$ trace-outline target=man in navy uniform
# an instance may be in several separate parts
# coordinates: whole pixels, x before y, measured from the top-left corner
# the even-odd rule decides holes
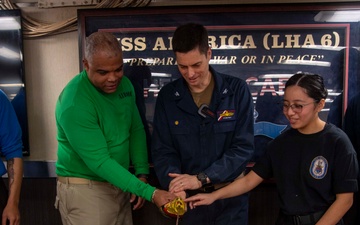
[[[210,192],[224,186],[242,174],[253,155],[254,150],[253,141],[253,106],[251,94],[245,81],[238,78],[216,72],[209,64],[212,53],[208,43],[208,32],[202,25],[190,23],[178,27],[175,32],[172,41],[173,50],[175,54],[179,70],[182,77],[166,85],[160,90],[156,104],[154,118],[154,128],[152,142],[152,154],[155,170],[162,187],[183,197],[201,192]],[[199,207],[186,213],[182,218],[183,224],[191,224],[204,225],[215,224],[219,225],[248,224],[248,194],[233,198],[218,201],[212,205]]]

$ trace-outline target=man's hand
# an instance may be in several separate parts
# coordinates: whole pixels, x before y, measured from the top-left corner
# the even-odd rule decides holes
[[[175,178],[170,182],[169,187],[169,191],[173,193],[179,192],[187,190],[194,190],[199,188],[202,187],[202,186],[201,182],[197,179],[196,175],[181,174],[173,173],[169,173],[168,175],[173,178]]]
[[[133,194],[131,194],[130,201],[130,203],[134,203],[133,210],[136,210],[142,208],[145,202],[145,199],[144,199]]]
[[[2,223],[0,224],[4,225],[8,224],[15,225],[19,225],[20,223],[20,213],[18,207],[16,206],[10,205],[8,203],[4,210],[2,216]],[[6,221],[9,221],[9,223],[6,223]]]
[[[182,198],[180,199],[185,199],[186,197],[187,196],[185,191],[180,191],[182,192],[178,192],[174,193],[176,196]]]
[[[134,203],[133,210],[136,210],[142,208],[145,203],[145,199],[144,199],[133,194],[131,194],[130,199],[130,203]],[[137,178],[140,180],[144,182],[144,183],[148,183],[146,178],[142,177],[139,177],[141,178]]]
[[[153,195],[153,196],[152,200],[155,205],[159,208],[166,204],[167,203],[175,199],[177,196],[172,193],[162,190],[156,189]]]

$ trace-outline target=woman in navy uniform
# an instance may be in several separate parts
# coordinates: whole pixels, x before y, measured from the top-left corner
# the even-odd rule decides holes
[[[343,131],[333,125],[326,123],[319,118],[318,114],[324,107],[327,95],[322,76],[303,73],[297,73],[286,82],[283,103],[283,112],[289,121],[291,128],[286,131],[270,142],[264,155],[246,176],[221,189],[210,194],[200,194],[187,199],[191,208],[210,204],[217,200],[236,196],[251,190],[261,183],[264,179],[275,178],[277,185],[277,189],[280,200],[280,213],[275,225],[327,225],[344,224],[342,218],[351,206],[353,202],[353,194],[358,188],[357,184],[358,164],[355,151],[349,139]]]

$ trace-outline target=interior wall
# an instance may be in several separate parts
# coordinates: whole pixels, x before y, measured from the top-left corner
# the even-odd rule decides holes
[[[79,71],[78,35],[76,31],[70,33],[24,40],[25,81],[27,88],[27,99],[29,126],[30,156],[26,157],[25,160],[48,161],[52,161],[56,160],[57,145],[56,136],[56,129],[54,113],[56,101],[61,91],[70,79],[76,75]],[[45,21],[53,22],[60,21],[76,16],[76,8],[38,9],[34,7],[28,8],[22,8],[23,13],[35,18]]]
[[[56,101],[61,91],[71,78],[79,73],[78,32],[73,32],[57,35],[24,40],[24,55],[26,79],[29,126],[30,155],[24,158],[28,161],[56,161],[57,146],[56,135],[56,128],[54,114]],[[36,18],[42,21],[53,22],[62,21],[72,17],[76,17],[76,13],[77,8],[72,7],[49,9],[39,9],[35,7],[22,7],[23,14]],[[209,4],[246,3],[246,1],[195,1],[184,0],[180,1],[170,0],[153,0],[150,6],[181,5],[194,3],[206,5]],[[287,1],[281,0],[275,1],[255,1],[260,3],[284,3]],[[300,2],[315,2],[310,0],[306,1],[296,1],[292,0],[291,3]],[[335,2],[333,1],[318,1],[317,2]],[[254,3],[254,1],[247,1],[247,3],[251,2]]]

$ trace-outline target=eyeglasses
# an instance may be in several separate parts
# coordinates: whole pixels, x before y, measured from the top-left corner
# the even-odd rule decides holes
[[[296,113],[301,113],[304,106],[305,106],[315,103],[315,102],[316,101],[304,104],[295,104],[297,103],[293,104],[289,105],[290,104],[283,104],[283,111],[286,112],[289,110],[290,107],[292,111]]]

